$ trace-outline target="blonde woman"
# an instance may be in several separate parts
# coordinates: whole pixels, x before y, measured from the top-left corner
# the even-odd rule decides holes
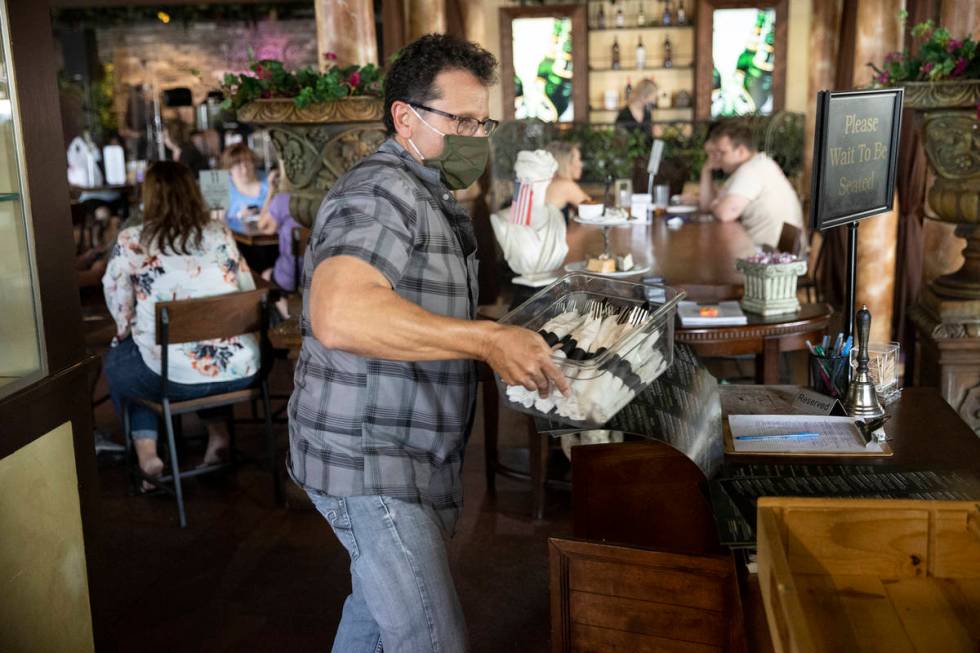
[[[651,79],[643,79],[635,87],[626,106],[618,114],[615,122],[616,127],[631,130],[642,130],[645,135],[652,136],[653,124],[652,110],[655,104],[657,93],[657,86]]]
[[[561,141],[556,141],[549,144],[546,149],[554,157],[558,164],[558,168],[547,189],[545,202],[561,210],[567,221],[569,206],[577,207],[578,205],[591,199],[579,186],[578,181],[582,176],[582,164],[581,153],[578,145],[574,143]]]

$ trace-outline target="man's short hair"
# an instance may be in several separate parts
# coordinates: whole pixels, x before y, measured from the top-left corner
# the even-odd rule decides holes
[[[748,149],[754,151],[758,149],[753,131],[750,127],[740,122],[726,121],[718,124],[711,129],[709,136],[709,140],[716,141],[723,137],[728,137],[731,142],[733,147],[744,146]]]
[[[386,72],[384,82],[385,95],[384,106],[384,122],[389,135],[396,132],[391,111],[392,104],[397,101],[425,104],[439,97],[434,82],[439,73],[449,70],[462,70],[470,72],[486,87],[495,83],[497,60],[491,53],[474,43],[446,34],[428,34],[407,45],[398,55]]]

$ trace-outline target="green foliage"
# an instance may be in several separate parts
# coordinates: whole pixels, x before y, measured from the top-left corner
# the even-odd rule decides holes
[[[649,142],[641,132],[619,129],[606,125],[575,124],[572,128],[557,133],[557,140],[577,142],[579,145],[583,163],[583,182],[604,182],[609,175],[615,179],[632,177],[634,164],[637,157],[646,157],[649,153]]]
[[[867,64],[875,73],[872,85],[885,87],[908,81],[936,81],[980,78],[980,49],[969,33],[961,39],[954,39],[946,27],[936,27],[930,19],[912,27],[910,33],[916,41],[912,50],[888,53],[880,67],[872,63]],[[908,13],[899,16],[904,22]]]
[[[296,106],[300,108],[316,103],[334,101],[344,97],[359,96],[374,96],[379,97],[383,95],[383,75],[381,69],[372,63],[364,66],[352,65],[341,67],[334,64],[324,72],[306,68],[290,71],[286,70],[281,61],[269,59],[251,62],[249,66],[252,74],[226,74],[220,87],[226,96],[225,108],[235,110],[253,100],[273,98],[292,98]],[[328,52],[324,57],[329,61],[336,61],[336,56]]]

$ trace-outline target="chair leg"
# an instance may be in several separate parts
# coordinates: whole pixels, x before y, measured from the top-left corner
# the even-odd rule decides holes
[[[278,459],[278,450],[275,433],[273,427],[271,405],[267,380],[263,380],[261,385],[262,393],[263,409],[265,417],[265,426],[267,445],[267,452],[273,484],[273,494],[276,505],[281,505],[283,501],[282,491],[280,477],[280,467]]]
[[[124,438],[126,450],[125,455],[125,466],[129,489],[130,496],[135,496],[137,493],[137,483],[133,468],[133,459],[135,455],[131,434],[128,407],[128,403],[124,401],[122,404],[122,418]]]
[[[538,434],[531,422],[531,418],[527,418],[528,423],[528,441],[530,456],[530,473],[532,488],[532,518],[539,520],[543,518],[545,495],[545,488],[547,477],[547,470],[550,436]]]
[[[495,494],[496,488],[496,474],[498,457],[499,401],[496,387],[491,374],[489,379],[483,378],[483,412],[485,471],[487,491],[491,494]]]
[[[175,493],[177,502],[180,528],[184,528],[187,525],[182,489],[174,431],[173,417],[170,410],[169,400],[165,398],[162,401],[164,423],[167,434],[170,461]]]

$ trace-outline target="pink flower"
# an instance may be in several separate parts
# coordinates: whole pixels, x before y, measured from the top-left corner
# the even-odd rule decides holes
[[[888,73],[883,71],[876,76],[876,81],[882,84],[888,83],[889,77]]]
[[[361,79],[361,74],[357,71],[352,73],[348,79],[349,84],[353,87],[357,87],[360,83]]]
[[[259,79],[267,79],[271,77],[271,73],[264,68],[261,64],[257,64],[255,70],[256,74]]]
[[[963,45],[962,40],[954,39],[950,39],[947,44],[946,48],[948,53],[952,53],[958,49]]]
[[[923,74],[928,74],[932,69],[934,65],[932,62],[926,62],[921,65],[920,72]]]
[[[323,56],[325,60],[332,61],[336,61],[338,57],[336,53],[332,52],[326,52]]]
[[[890,52],[885,56],[884,63],[887,64],[896,63],[902,60],[902,54],[899,52]]]
[[[951,72],[951,76],[955,77],[960,75],[964,73],[968,65],[967,59],[960,57],[957,61],[952,71]]]

